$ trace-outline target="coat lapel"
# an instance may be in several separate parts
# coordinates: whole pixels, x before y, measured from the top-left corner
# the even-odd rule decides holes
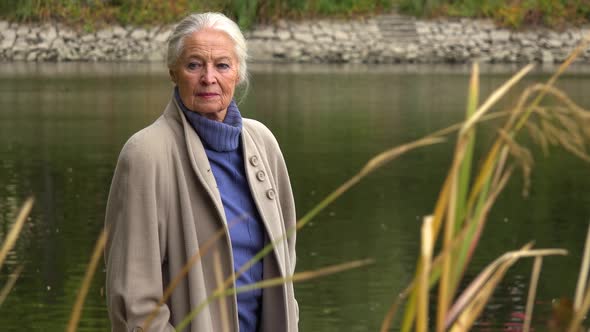
[[[283,220],[279,212],[278,197],[275,186],[275,182],[269,169],[266,155],[255,142],[252,135],[248,132],[248,128],[245,124],[242,131],[243,150],[246,174],[252,195],[260,214],[271,242],[273,242],[281,238],[284,234]],[[284,256],[286,240],[282,240],[276,245],[275,252],[281,273],[281,276],[286,276],[288,273],[285,267],[285,258]]]
[[[166,111],[170,114],[174,114],[175,117],[179,117],[183,128],[185,143],[186,141],[190,162],[193,169],[201,183],[211,198],[216,208],[224,223],[226,223],[226,218],[219,191],[208,159],[200,139],[195,131],[190,125],[182,113],[176,102],[174,97],[172,97]]]

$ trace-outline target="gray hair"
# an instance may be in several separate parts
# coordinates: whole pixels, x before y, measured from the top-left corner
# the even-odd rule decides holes
[[[238,65],[239,84],[244,84],[248,87],[247,62],[247,47],[245,39],[240,29],[236,23],[223,14],[211,12],[205,13],[197,13],[189,15],[180,21],[169,38],[168,42],[167,59],[167,67],[172,70],[183,50],[185,37],[195,32],[208,28],[214,29],[225,32],[232,40],[235,46],[235,52],[238,59],[239,67]]]

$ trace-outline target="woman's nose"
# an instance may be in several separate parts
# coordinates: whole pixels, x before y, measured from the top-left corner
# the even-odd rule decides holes
[[[201,77],[201,83],[207,85],[215,84],[216,82],[215,72],[213,67],[211,66],[213,65],[208,65],[204,66],[203,71]]]

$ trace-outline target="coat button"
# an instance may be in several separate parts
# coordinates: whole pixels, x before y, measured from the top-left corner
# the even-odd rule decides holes
[[[266,175],[265,175],[264,171],[258,171],[256,174],[257,179],[262,182],[266,179]]]
[[[257,165],[258,167],[259,161],[259,160],[257,156],[255,155],[251,157],[250,158],[249,160],[251,165],[256,167]]]
[[[276,195],[275,191],[273,190],[275,189],[269,189],[266,193],[267,198],[271,200],[274,200]]]

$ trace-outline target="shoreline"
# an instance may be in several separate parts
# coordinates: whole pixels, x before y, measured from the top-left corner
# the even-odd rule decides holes
[[[432,63],[466,63],[477,61],[483,64],[535,63],[552,64],[562,62],[581,41],[583,36],[590,36],[590,26],[573,28],[563,31],[556,31],[545,28],[517,31],[497,27],[489,20],[467,19],[452,19],[422,20],[395,14],[349,20],[323,19],[304,21],[280,21],[273,25],[259,25],[244,33],[248,43],[251,63],[330,63],[353,64]],[[165,62],[166,41],[174,27],[170,25],[143,28],[130,26],[126,27],[115,25],[92,32],[77,31],[59,24],[22,24],[0,21],[0,62],[58,62],[81,61],[104,62]],[[576,61],[580,63],[590,63],[590,50],[586,49]]]

